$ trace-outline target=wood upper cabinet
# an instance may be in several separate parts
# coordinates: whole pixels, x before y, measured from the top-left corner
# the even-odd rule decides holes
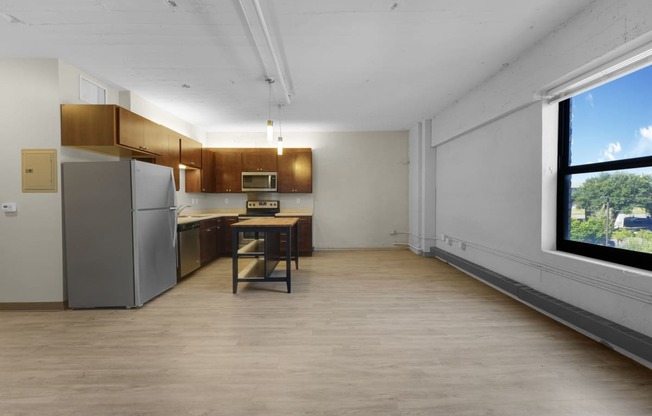
[[[118,126],[117,144],[142,152],[155,155],[161,155],[163,151],[164,141],[162,126],[159,125],[141,116],[123,108],[117,106],[118,118],[117,116]]]
[[[215,167],[215,192],[220,193],[241,192],[241,171],[242,173],[241,153],[239,149],[235,150],[227,149],[214,149]]]
[[[144,119],[144,146],[147,151],[157,155],[161,155],[168,152],[168,139],[166,129],[165,127],[147,119]]]
[[[61,109],[61,145],[66,146],[73,146],[122,157],[133,157],[162,156],[165,148],[165,139],[162,131],[162,127],[130,111],[115,105],[69,104],[62,104]]]
[[[195,168],[201,168],[202,164],[202,145],[201,143],[187,137],[180,135],[181,145],[181,150],[180,163],[187,166]]]
[[[308,148],[288,148],[283,150],[283,155],[278,155],[278,192],[285,193],[312,193],[312,150]]]
[[[247,149],[242,151],[242,172],[277,172],[277,149]]]
[[[215,193],[215,156],[213,150],[206,148],[202,148],[202,169],[186,169],[185,174],[185,188],[186,192],[207,193]]]
[[[175,181],[176,190],[180,191],[180,174],[179,170],[180,152],[180,145],[177,133],[165,127],[160,126],[160,130],[163,137],[162,141],[164,150],[162,151],[161,155],[155,158],[156,165],[157,164],[172,168]]]
[[[117,121],[116,106],[108,105],[61,104],[61,145],[66,146],[89,147],[103,147],[116,145],[117,125]]]
[[[201,192],[208,193],[215,193],[215,155],[213,151],[209,149],[202,149],[202,154],[201,185]]]

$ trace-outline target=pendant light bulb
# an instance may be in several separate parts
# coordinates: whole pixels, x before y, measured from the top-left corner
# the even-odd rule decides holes
[[[268,142],[272,142],[273,140],[273,121],[271,120],[267,120],[267,131],[266,129],[267,136],[267,140]]]
[[[283,155],[283,139],[280,135],[278,138],[277,147],[277,154],[279,155]]]

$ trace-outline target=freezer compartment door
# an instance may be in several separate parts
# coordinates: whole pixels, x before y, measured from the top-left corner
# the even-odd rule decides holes
[[[171,168],[140,161],[132,161],[132,171],[134,185],[133,192],[134,209],[139,210],[166,208],[175,206],[175,196],[176,198],[174,179]]]
[[[174,216],[176,212],[165,209],[138,211],[134,212],[136,259],[136,277],[135,282],[136,302],[139,306],[172,287],[176,284],[176,253],[174,244],[176,231],[170,227],[170,216]]]

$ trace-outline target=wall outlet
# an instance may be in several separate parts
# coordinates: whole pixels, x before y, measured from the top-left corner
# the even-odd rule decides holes
[[[300,198],[296,198],[296,203],[299,204],[300,204],[301,200]]]
[[[466,244],[465,242],[461,242],[460,240],[460,246],[461,250],[466,250]]]
[[[225,198],[224,201],[225,205],[228,205],[229,203],[229,198]]]

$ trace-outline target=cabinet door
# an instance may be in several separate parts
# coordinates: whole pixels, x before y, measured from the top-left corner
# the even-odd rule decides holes
[[[298,249],[300,257],[311,256],[313,251],[312,240],[312,217],[308,216],[298,217],[299,221],[297,225],[298,239]],[[287,235],[283,232],[281,235],[281,251],[283,254],[287,243]]]
[[[247,172],[277,172],[277,153],[275,149],[260,149],[256,151],[244,151],[242,154],[242,171]]]
[[[215,155],[213,151],[208,149],[202,149],[202,158],[201,181],[201,192],[206,193],[215,193]]]
[[[180,155],[181,164],[191,167],[196,168],[201,168],[202,160],[201,162],[202,152],[201,154],[202,147],[201,143],[184,136],[180,136],[181,144],[181,157]]]
[[[117,114],[115,105],[61,104],[61,146],[99,146],[114,147],[116,143],[116,136]]]
[[[222,217],[222,238],[223,236],[222,245],[222,255],[227,256],[232,256],[232,230],[231,225],[238,221],[237,217]]]
[[[217,223],[216,219],[209,219],[200,222],[200,261],[202,266],[214,260],[217,256],[217,239],[218,235],[217,230]]]
[[[216,150],[214,154],[215,160],[215,192],[220,193],[241,192],[241,155],[240,151],[224,150]]]
[[[311,149],[285,149],[283,155],[278,156],[278,191],[282,193],[312,193],[312,154]]]
[[[298,225],[298,250],[300,256],[312,256],[313,247],[312,242],[312,217],[300,217]]]
[[[142,151],[146,151],[144,141],[144,118],[128,110],[118,107],[118,144],[138,150]]]
[[[144,143],[144,147],[147,152],[157,155],[161,155],[167,151],[168,142],[167,135],[163,126],[146,119],[144,119],[144,135],[143,139]]]
[[[160,130],[163,137],[164,144],[160,156],[156,156],[156,164],[171,167],[174,175],[176,191],[180,191],[179,155],[180,147],[178,135],[170,129],[160,126]]]

